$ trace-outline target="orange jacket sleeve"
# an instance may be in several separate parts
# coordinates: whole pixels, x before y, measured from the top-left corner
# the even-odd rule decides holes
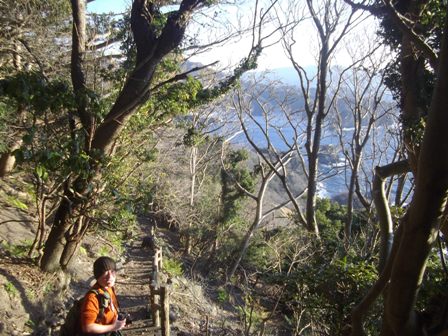
[[[110,302],[108,307],[104,309],[104,315],[101,320],[97,321],[100,309],[100,305],[97,294],[93,292],[88,292],[85,297],[82,304],[80,316],[81,330],[84,331],[86,330],[86,326],[93,323],[98,323],[104,325],[112,324],[116,319],[118,315],[117,306],[117,300],[113,290],[108,288],[107,292],[108,291],[112,300],[112,305]],[[103,291],[99,288],[100,293]]]

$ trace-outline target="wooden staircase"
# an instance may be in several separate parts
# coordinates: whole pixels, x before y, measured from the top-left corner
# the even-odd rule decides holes
[[[124,336],[144,335],[147,336],[162,336],[162,328],[154,326],[151,310],[151,293],[154,293],[154,282],[150,283],[161,267],[161,252],[154,253],[151,249],[142,247],[142,239],[150,232],[145,222],[141,222],[141,231],[136,240],[131,243],[127,249],[127,260],[119,274],[117,282],[118,296],[122,311],[130,314],[132,322],[125,327],[122,331]],[[153,265],[154,261],[157,264]]]

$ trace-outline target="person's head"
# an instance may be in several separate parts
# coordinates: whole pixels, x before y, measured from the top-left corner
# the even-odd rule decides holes
[[[93,267],[94,276],[100,286],[104,288],[110,287],[114,286],[116,278],[116,265],[115,261],[111,258],[103,256],[104,257],[100,257],[94,262]]]

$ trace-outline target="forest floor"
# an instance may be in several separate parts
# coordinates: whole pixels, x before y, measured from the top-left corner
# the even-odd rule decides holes
[[[32,205],[26,194],[16,192],[17,188],[12,187],[1,181],[0,186],[0,335],[56,335],[66,313],[71,306],[74,299],[81,297],[94,282],[92,275],[92,262],[108,248],[110,255],[118,260],[119,267],[116,288],[122,309],[132,314],[133,321],[126,329],[125,335],[148,335],[150,323],[148,319],[149,287],[149,278],[151,267],[149,252],[141,247],[141,240],[149,230],[148,221],[140,217],[139,226],[134,234],[126,243],[123,251],[118,251],[102,236],[88,236],[83,243],[82,248],[66,273],[60,272],[52,274],[41,272],[33,260],[27,257],[27,250],[35,235],[34,215],[32,209],[23,207],[25,203]],[[211,335],[241,335],[242,331],[238,329],[239,321],[237,311],[226,308],[216,301],[216,291],[205,283],[196,282],[183,276],[176,276],[171,278],[171,313],[173,321],[171,325],[172,335],[206,335],[206,327]],[[178,237],[167,229],[159,229],[160,236],[172,253],[176,253]]]

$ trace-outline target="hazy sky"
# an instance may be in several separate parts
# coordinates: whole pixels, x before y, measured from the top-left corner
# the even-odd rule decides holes
[[[103,13],[113,12],[115,13],[124,11],[126,7],[130,6],[131,1],[129,0],[93,0],[95,1],[91,2],[87,5],[87,8],[89,12]]]
[[[242,57],[247,55],[251,40],[245,39],[236,43],[230,44],[223,48],[213,48],[206,54],[192,58],[192,61],[206,63],[213,62],[219,59],[221,67],[225,67],[238,64]],[[131,5],[131,0],[96,0],[88,4],[87,8],[89,12],[104,13],[112,12],[117,13],[123,12],[128,7]],[[270,48],[264,52],[259,63],[259,67],[262,69],[290,66],[284,63],[287,61],[281,48]]]
[[[243,57],[247,55],[251,42],[250,38],[245,38],[237,42],[220,48],[212,47],[208,53],[191,59],[192,61],[204,63],[204,64],[216,61],[220,61],[219,67],[233,67],[238,64]],[[316,64],[315,55],[317,48],[317,42],[316,33],[312,26],[311,22],[302,25],[299,33],[296,37],[298,43],[294,49],[296,60],[303,66],[310,66]],[[252,16],[251,11],[240,16],[244,9],[228,6],[221,11],[213,20],[208,17],[202,16],[202,21],[208,27],[199,29],[200,35],[208,31],[210,35],[219,33],[211,32],[214,25],[214,21],[218,22],[220,18],[230,17],[234,23],[230,22],[231,25],[236,25],[245,20],[251,20]],[[259,70],[291,67],[291,63],[286,57],[280,44],[264,50],[259,62]],[[93,12],[122,12],[131,5],[132,0],[96,0],[88,4],[88,11]],[[348,63],[347,54],[343,51],[338,54],[338,57],[335,63],[342,65]],[[194,28],[191,28],[191,34],[194,34]],[[363,38],[368,40],[364,32]],[[211,36],[212,41],[215,36]],[[354,38],[355,41],[360,38]],[[198,19],[201,20],[201,15]]]

